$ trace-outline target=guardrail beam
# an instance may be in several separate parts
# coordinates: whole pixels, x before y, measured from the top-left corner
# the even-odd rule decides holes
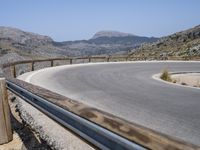
[[[117,117],[104,112],[98,110],[94,108],[90,108],[82,104],[80,105],[74,100],[72,104],[72,100],[47,90],[13,78],[14,69],[16,74],[15,66],[20,64],[31,63],[31,70],[34,71],[34,63],[42,62],[46,61],[50,61],[52,67],[53,63],[51,62],[58,60],[68,60],[71,65],[74,60],[81,59],[89,59],[89,62],[96,59],[103,59],[108,62],[115,61],[115,59],[120,59],[132,61],[139,60],[144,60],[144,58],[138,57],[131,57],[123,56],[115,57],[111,56],[101,57],[89,57],[91,58],[86,57],[62,58],[56,58],[36,60],[27,60],[0,65],[0,75],[1,73],[1,67],[9,71],[4,70],[7,74],[6,78],[7,80],[7,88],[18,96],[23,98],[26,97],[24,100],[29,102],[34,101],[41,100],[41,102],[50,102],[50,106],[52,111],[55,107],[61,107],[52,112],[60,113],[64,111],[65,114],[67,110],[76,116],[77,120],[79,121],[85,118],[93,127],[93,124],[104,128],[102,130],[98,130],[98,134],[96,129],[92,130],[88,127],[88,125],[80,127],[80,129],[88,129],[88,133],[86,134],[84,130],[80,136],[85,139],[94,144],[94,146],[96,142],[98,148],[104,148],[104,146],[108,147],[112,149],[116,148],[116,144],[124,148],[124,143],[128,142],[125,147],[129,149],[132,144],[130,142],[137,143],[145,147],[152,149],[185,149],[192,150],[197,149],[199,150],[199,146],[194,145],[169,136],[164,135],[158,132],[153,131],[144,127],[126,121]],[[11,139],[10,135],[11,129],[9,122],[9,111],[7,102],[6,97],[7,94],[5,90],[5,80],[0,82],[0,144],[3,143],[1,140],[7,138],[7,142]],[[62,115],[56,115],[46,111],[52,118],[59,123],[63,124],[63,120],[59,117]],[[169,59],[178,59],[182,60],[187,58],[177,57],[169,57]],[[113,128],[111,124],[118,124],[121,126],[118,128]],[[114,142],[112,138],[107,138],[111,135],[109,134],[116,135]],[[96,114],[92,118],[84,114]],[[78,134],[80,131],[77,133],[77,129],[70,129]],[[107,135],[102,134],[105,128]],[[97,138],[97,136],[100,132],[101,138]],[[196,60],[200,59],[200,56],[194,59]],[[104,122],[107,118],[110,122]],[[80,108],[84,108],[84,111],[77,106],[81,106]],[[98,119],[99,116],[104,119]],[[63,115],[64,120],[66,116],[66,115]],[[62,101],[58,101],[58,99],[62,99]],[[35,102],[31,105],[35,106]],[[46,108],[46,103],[43,107]],[[124,142],[119,142],[119,139]],[[55,103],[55,106],[51,105]],[[159,59],[157,58],[151,58],[154,59]],[[35,95],[34,98],[31,96]],[[92,136],[88,135],[87,134],[91,134]],[[103,137],[105,138],[102,142]],[[69,121],[68,119],[65,121]],[[95,137],[93,138],[93,134]],[[24,95],[22,94],[27,93]]]

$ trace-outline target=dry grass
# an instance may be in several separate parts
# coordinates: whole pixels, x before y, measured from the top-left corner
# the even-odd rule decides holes
[[[162,73],[160,77],[162,79],[166,81],[172,82],[171,76],[170,75],[167,69],[165,69]]]

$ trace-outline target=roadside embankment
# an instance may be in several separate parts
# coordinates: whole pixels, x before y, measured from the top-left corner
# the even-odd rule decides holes
[[[11,142],[0,145],[0,150],[29,150],[34,149],[47,150],[51,150],[50,146],[43,140],[40,137],[21,117],[21,113],[19,110],[19,100],[11,93],[9,93],[9,101],[11,113],[11,121],[13,133],[13,139]]]

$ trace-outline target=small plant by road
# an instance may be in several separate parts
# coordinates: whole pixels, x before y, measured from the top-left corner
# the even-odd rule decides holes
[[[172,82],[171,76],[170,75],[167,69],[163,70],[163,71],[160,77],[160,78],[166,81]]]

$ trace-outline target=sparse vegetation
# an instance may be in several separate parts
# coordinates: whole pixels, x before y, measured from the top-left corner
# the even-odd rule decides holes
[[[136,57],[141,55],[142,54],[146,54],[144,55],[148,58],[151,57],[158,58],[162,58],[164,53],[167,57],[177,56],[179,57],[188,58],[199,57],[200,55],[200,25],[193,28],[180,32],[164,37],[162,37],[159,41],[152,43],[144,44],[141,46],[132,50],[132,54],[130,51],[130,56],[132,57]]]
[[[180,73],[178,74],[172,74],[171,77],[172,81],[170,82],[185,86],[196,87],[200,87],[200,74],[196,73]]]
[[[167,69],[165,69],[162,73],[160,77],[162,79],[166,81],[167,81],[171,82],[172,80],[170,75]]]

